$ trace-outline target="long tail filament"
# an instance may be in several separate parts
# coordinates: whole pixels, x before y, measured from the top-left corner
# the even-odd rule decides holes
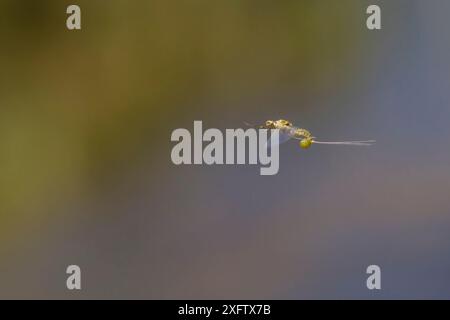
[[[312,143],[318,144],[337,145],[344,145],[363,146],[369,146],[375,143],[377,141],[375,140],[356,141],[338,141],[334,142],[328,141],[319,141],[313,140]]]

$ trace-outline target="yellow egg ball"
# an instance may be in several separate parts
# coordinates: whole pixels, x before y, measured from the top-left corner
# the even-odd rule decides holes
[[[312,144],[312,140],[310,139],[302,139],[299,144],[301,148],[305,149],[309,148]]]

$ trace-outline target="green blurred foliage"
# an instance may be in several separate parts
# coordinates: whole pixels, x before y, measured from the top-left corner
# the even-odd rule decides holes
[[[67,1],[0,0],[0,69],[0,206],[0,229],[6,229],[9,221],[27,220],[74,195],[89,194],[98,182],[130,167],[141,153],[157,152],[157,146],[168,142],[168,137],[158,134],[172,117],[187,117],[191,111],[187,106],[197,106],[197,111],[216,111],[212,105],[208,110],[200,103],[205,97],[217,101],[227,101],[230,105],[247,95],[257,95],[274,87],[292,84],[299,87],[319,86],[323,91],[342,80],[342,74],[352,72],[352,50],[362,50],[361,35],[365,9],[351,1],[252,1],[248,0],[208,1],[204,0],[170,1],[81,0],[75,2],[82,7],[82,31],[68,31],[65,26]],[[226,112],[240,112],[232,107]]]

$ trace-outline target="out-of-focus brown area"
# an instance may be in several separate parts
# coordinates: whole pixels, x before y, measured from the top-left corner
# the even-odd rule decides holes
[[[212,112],[239,112],[238,100],[265,92],[274,86],[301,84],[303,88],[313,81],[325,81],[327,86],[334,86],[333,79],[341,76],[334,65],[337,61],[350,67],[348,53],[358,47],[361,39],[358,17],[347,14],[357,9],[348,1],[342,4],[295,2],[275,5],[264,1],[257,5],[244,1],[183,3],[179,1],[111,1],[106,5],[101,1],[82,1],[78,3],[82,9],[82,31],[68,31],[65,27],[65,10],[69,3],[62,1],[1,1],[2,68],[1,87],[2,154],[1,173],[4,179],[1,185],[2,220],[30,219],[30,212],[36,212],[52,203],[60,203],[71,194],[90,193],[89,189],[135,165],[142,154],[159,154],[159,149],[168,139],[160,133],[172,129],[175,119],[189,119],[190,113],[205,114]],[[217,106],[206,103],[209,99],[217,102]]]

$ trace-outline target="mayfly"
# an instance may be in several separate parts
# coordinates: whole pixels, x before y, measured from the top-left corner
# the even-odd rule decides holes
[[[300,141],[299,144],[301,148],[305,149],[309,148],[313,144],[340,145],[363,146],[369,146],[376,142],[375,140],[355,141],[318,141],[308,130],[297,127],[292,125],[292,123],[286,120],[281,119],[276,121],[268,120],[264,123],[265,124],[257,127],[264,129],[279,129],[279,145],[291,139],[295,139]],[[268,147],[271,147],[269,143],[271,142],[269,138]]]

